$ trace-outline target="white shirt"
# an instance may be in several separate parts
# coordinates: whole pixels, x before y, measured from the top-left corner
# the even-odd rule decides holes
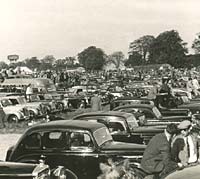
[[[26,90],[26,94],[29,95],[33,94],[33,91],[31,87],[29,85]]]
[[[189,157],[190,156],[188,160],[188,163],[193,163],[197,161],[197,154],[195,152],[195,148],[193,140],[191,136],[188,136],[187,138],[189,146],[189,155],[190,153]]]
[[[199,89],[200,87],[197,79],[193,79],[192,81],[193,85],[194,90],[195,89]]]

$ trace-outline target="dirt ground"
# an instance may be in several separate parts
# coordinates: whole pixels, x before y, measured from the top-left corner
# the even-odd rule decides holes
[[[22,134],[16,134],[12,133],[14,134],[0,134],[0,142],[1,140],[0,145],[0,160],[5,160],[6,154],[7,151],[9,147],[15,144],[21,135]]]

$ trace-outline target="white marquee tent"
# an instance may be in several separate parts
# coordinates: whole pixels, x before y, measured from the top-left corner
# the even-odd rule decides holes
[[[15,68],[14,71],[15,72],[23,74],[31,74],[34,72],[32,70],[25,66],[21,67],[23,66],[19,67],[19,66]]]

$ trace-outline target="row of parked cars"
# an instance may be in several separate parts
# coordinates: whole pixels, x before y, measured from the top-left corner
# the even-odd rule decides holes
[[[118,161],[129,159],[130,163],[135,166],[139,162],[150,139],[156,134],[162,132],[167,124],[172,123],[176,123],[176,124],[185,119],[192,120],[192,112],[187,108],[162,108],[162,109],[155,105],[155,101],[152,101],[145,98],[132,98],[121,98],[113,99],[110,106],[112,111],[88,112],[76,116],[70,120],[63,118],[57,114],[51,122],[35,125],[26,130],[26,131],[15,145],[10,147],[6,156],[6,161],[10,162],[31,163],[37,164],[43,157],[46,164],[50,167],[50,171],[52,171],[60,166],[66,171],[69,170],[76,174],[79,179],[95,179],[101,172],[99,166],[100,163],[106,162],[108,158]],[[194,106],[198,107],[198,102],[194,102]],[[176,178],[176,173],[172,173],[173,177]],[[165,179],[172,178],[170,174]]]
[[[96,178],[100,173],[99,164],[106,162],[109,157],[116,161],[128,159],[132,165],[139,163],[148,142],[155,134],[162,132],[167,124],[172,123],[176,123],[176,124],[185,119],[191,120],[192,116],[188,109],[178,109],[169,110],[168,112],[159,110],[154,104],[150,104],[146,101],[137,99],[131,99],[127,100],[124,100],[125,105],[115,107],[110,111],[90,112],[77,115],[70,120],[63,119],[58,115],[55,116],[53,121],[47,123],[36,125],[28,129],[14,146],[10,147],[7,153],[6,160],[11,162],[38,163],[42,155],[45,159],[45,161],[52,169],[58,166],[62,166],[76,173],[77,177],[83,179],[91,179]],[[112,102],[117,104],[123,100],[121,99],[117,99]],[[132,100],[132,104],[128,103]],[[165,177],[170,179],[170,176]],[[173,175],[175,177],[174,172]]]

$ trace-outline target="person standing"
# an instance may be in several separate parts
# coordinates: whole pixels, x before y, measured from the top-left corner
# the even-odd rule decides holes
[[[26,97],[29,102],[31,101],[31,95],[33,95],[33,90],[31,86],[31,84],[29,84],[26,89]]]
[[[0,107],[0,121],[1,125],[0,123],[1,128],[5,128],[6,127],[5,124],[5,120],[4,122],[6,114],[5,113],[2,107]]]
[[[187,82],[186,84],[186,88],[189,94],[188,98],[191,99],[192,99],[193,86],[192,79],[191,77],[190,77]]]
[[[199,90],[200,88],[199,83],[196,76],[195,76],[193,80],[192,81],[193,87],[193,91],[195,96],[199,96],[200,94]]]
[[[98,91],[95,91],[95,93],[93,97],[91,99],[91,110],[94,111],[101,111],[102,109],[101,103],[101,99],[98,94]]]
[[[150,140],[144,152],[143,157],[141,161],[141,167],[147,174],[148,175],[144,178],[147,179],[157,179],[161,177],[159,176],[165,175],[178,167],[176,162],[172,161],[170,149],[171,139],[173,135],[177,132],[177,126],[174,124],[168,124],[164,132],[156,135]]]

